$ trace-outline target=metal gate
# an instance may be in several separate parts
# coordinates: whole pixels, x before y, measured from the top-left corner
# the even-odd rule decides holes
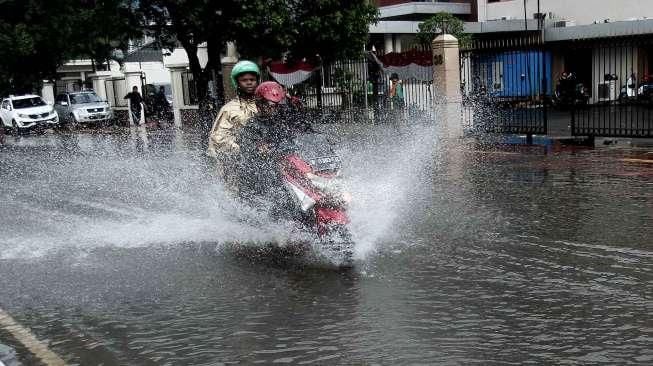
[[[558,110],[568,107],[571,111],[571,132],[576,136],[637,137],[653,137],[653,39],[648,38],[626,38],[561,44],[557,48],[565,60],[565,73],[556,85]],[[566,89],[564,77],[568,80]]]
[[[362,122],[382,122],[396,120],[407,121],[419,118],[433,119],[433,109],[432,80],[421,80],[414,78],[408,78],[401,80],[403,91],[403,101],[390,97],[390,79],[391,73],[385,71],[376,77],[371,77],[369,72],[367,59],[354,59],[338,61],[323,65],[306,81],[289,88],[289,93],[300,98],[303,102],[306,108],[314,112],[317,117],[325,121]]]
[[[127,107],[128,105],[127,100],[123,97],[132,90],[127,90],[126,81],[125,77],[120,77],[118,78],[113,78],[105,80],[105,93],[107,100],[112,107]],[[146,84],[146,79],[144,74],[142,74],[140,80],[141,84],[139,90],[139,91],[144,98],[146,97],[146,92],[145,88]]]
[[[534,36],[500,44],[490,43],[476,43],[471,48],[461,51],[461,86],[463,98],[464,123],[473,131],[503,133],[530,134],[547,134],[547,103],[551,95],[549,80],[551,72],[551,53],[542,47],[540,38]],[[507,44],[516,45],[509,48],[503,47]]]

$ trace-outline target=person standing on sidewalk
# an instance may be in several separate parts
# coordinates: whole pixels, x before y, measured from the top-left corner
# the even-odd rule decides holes
[[[405,104],[404,98],[404,94],[402,82],[399,78],[398,73],[391,73],[390,80],[391,84],[389,90],[388,95],[390,99],[392,113],[396,121],[399,121],[403,119],[403,114],[402,114]]]
[[[126,95],[123,99],[128,99],[130,102],[130,110],[132,119],[136,125],[140,125],[141,116],[141,112],[143,107],[143,99],[141,95],[138,91],[138,87],[134,86],[131,92]]]
[[[389,91],[389,95],[392,105],[392,109],[397,110],[401,110],[404,106],[404,94],[402,82],[399,78],[398,73],[393,73],[390,77],[390,81],[391,83]]]

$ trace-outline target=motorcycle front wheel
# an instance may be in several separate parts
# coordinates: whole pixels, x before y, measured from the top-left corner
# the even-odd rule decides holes
[[[349,229],[344,225],[336,225],[327,229],[325,233],[320,236],[321,243],[328,257],[341,268],[348,268],[353,266],[354,243]]]

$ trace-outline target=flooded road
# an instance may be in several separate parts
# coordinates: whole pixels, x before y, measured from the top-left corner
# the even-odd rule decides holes
[[[344,162],[352,196],[352,232],[358,244],[356,269],[346,272],[308,259],[280,260],[256,249],[261,243],[293,241],[283,227],[270,223],[232,202],[214,178],[204,156],[204,144],[200,132],[167,130],[62,133],[19,137],[7,136],[0,148],[0,216],[0,306],[71,365],[203,365],[271,363],[308,364],[653,364],[653,163],[653,149],[573,149],[557,151],[535,148],[481,146],[472,142],[445,146],[432,137],[430,127],[382,126],[320,127],[330,133]],[[6,330],[0,329],[0,343],[16,344]]]

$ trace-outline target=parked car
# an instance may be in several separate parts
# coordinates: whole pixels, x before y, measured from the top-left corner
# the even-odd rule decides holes
[[[94,91],[81,91],[79,92],[70,92],[57,95],[55,99],[55,108],[63,120],[72,125],[83,124],[105,124],[113,119],[113,112],[109,104],[106,100],[102,100]]]
[[[36,128],[49,128],[55,126],[59,123],[59,118],[58,114],[51,104],[46,103],[39,95],[23,95],[21,96],[12,96],[2,99],[0,106],[0,119],[3,125],[12,128],[15,133]]]

